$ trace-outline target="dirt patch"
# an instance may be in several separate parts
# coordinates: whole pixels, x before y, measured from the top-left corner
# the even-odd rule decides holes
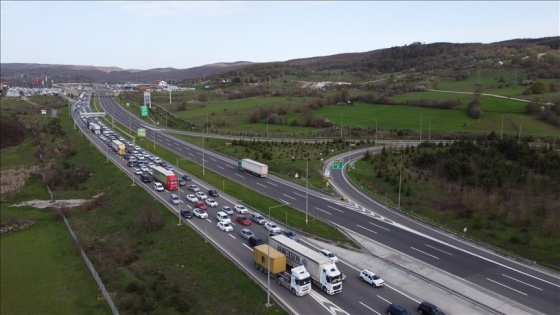
[[[75,199],[59,200],[52,202],[49,200],[35,200],[25,201],[15,204],[14,204],[9,207],[32,207],[44,209],[45,208],[72,208],[81,206],[94,200],[98,198],[104,194],[99,194],[92,197],[92,199]]]

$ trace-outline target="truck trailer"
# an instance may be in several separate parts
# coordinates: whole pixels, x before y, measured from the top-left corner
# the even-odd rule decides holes
[[[296,296],[303,296],[311,292],[311,276],[306,270],[304,266],[300,266],[293,268],[287,268],[286,260],[286,256],[273,248],[266,244],[254,246],[253,251],[254,267],[264,273],[268,273],[268,266],[269,262],[267,257],[270,257],[270,277],[276,280],[278,284],[283,286]]]
[[[275,235],[270,238],[269,245],[286,256],[286,263],[293,267],[303,265],[309,273],[312,279],[312,283],[318,287],[327,294],[332,295],[342,292],[342,274],[337,267],[330,259],[307,247],[283,235]]]
[[[243,171],[259,177],[267,177],[268,173],[268,166],[265,164],[261,163],[248,159],[242,159],[238,161],[238,168]]]
[[[120,155],[124,155],[126,152],[126,148],[124,144],[121,141],[117,140],[112,140],[111,145],[112,149],[118,154]]]
[[[160,166],[155,166],[153,169],[153,173],[152,175],[155,180],[158,181],[163,184],[166,189],[170,191],[178,190],[178,181],[177,177],[175,173],[164,168]]]
[[[94,123],[91,123],[89,127],[91,131],[95,134],[101,134],[101,128],[98,124]]]

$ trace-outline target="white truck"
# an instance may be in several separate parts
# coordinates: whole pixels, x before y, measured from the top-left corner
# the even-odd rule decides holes
[[[291,266],[295,267],[303,265],[310,274],[313,284],[320,288],[324,292],[330,295],[340,293],[342,289],[342,274],[337,267],[330,259],[307,247],[283,235],[275,235],[270,238],[269,245],[286,256],[286,263]]]
[[[311,279],[310,275],[306,270],[304,266],[300,266],[290,269],[290,272],[287,272],[286,256],[273,248],[266,244],[254,246],[253,252],[254,267],[264,273],[268,273],[270,269],[270,277],[276,280],[278,284],[283,286],[296,296],[303,296],[311,292]],[[266,258],[270,256],[270,261]]]
[[[267,177],[268,173],[268,167],[267,165],[253,160],[247,159],[242,159],[238,161],[238,168],[241,170],[251,174],[255,176],[262,177]]]
[[[93,133],[96,134],[101,134],[101,128],[98,124],[94,123],[92,123],[91,125],[90,123],[90,128]]]
[[[126,152],[126,148],[124,144],[120,141],[118,140],[114,140],[111,142],[111,146],[114,151],[118,154],[120,155],[124,155]]]

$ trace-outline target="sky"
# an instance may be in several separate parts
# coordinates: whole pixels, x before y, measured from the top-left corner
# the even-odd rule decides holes
[[[254,62],[270,62],[373,50],[408,45],[415,42],[488,43],[520,38],[535,38],[560,36],[560,1],[306,1],[86,1],[0,1],[1,43],[0,63],[30,63],[101,66],[143,70],[168,67],[183,69],[221,62],[249,61]]]

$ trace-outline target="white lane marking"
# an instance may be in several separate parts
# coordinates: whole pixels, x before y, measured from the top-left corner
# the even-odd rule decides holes
[[[234,239],[236,239],[236,237],[231,234],[227,234]]]
[[[191,156],[194,156],[194,154],[189,152],[188,154]]]
[[[267,184],[269,184],[273,186],[277,187],[279,186],[271,182],[269,182],[267,180]]]
[[[489,278],[486,279],[488,280],[495,283],[507,288],[514,291],[524,295],[527,296],[527,294],[523,292],[517,290],[503,284]]]
[[[393,287],[389,286],[386,284],[384,285],[387,287],[388,287],[404,296],[408,297],[408,298],[417,303],[420,304],[421,302],[402,292]]]
[[[315,207],[315,209],[326,213],[330,215],[332,215],[332,214],[326,211],[319,208]]]
[[[253,251],[254,251],[253,248],[250,247],[244,243],[241,244],[250,250]]]
[[[328,206],[328,208],[330,208],[336,211],[338,211],[342,213],[344,213],[344,211],[337,209],[331,206]]]
[[[265,188],[269,188],[268,187],[258,182],[257,181],[257,185],[261,186]]]
[[[412,249],[424,254],[439,260],[440,259],[436,256],[432,255],[420,250],[413,247],[409,247]]]
[[[291,199],[295,200],[296,199],[291,196],[284,194],[283,195]]]
[[[427,244],[424,244],[424,245],[433,249],[439,251],[448,255],[453,256],[453,254],[442,250],[435,247],[431,246]]]
[[[210,160],[217,162],[217,160],[213,158],[210,158]]]
[[[373,225],[379,228],[383,229],[387,231],[391,231],[390,230],[384,227],[378,225],[371,222],[369,222],[369,224]]]
[[[222,166],[218,165],[216,165],[217,168],[224,169]]]
[[[297,193],[293,193],[293,194],[303,198],[305,198],[305,195],[302,195]]]
[[[542,291],[544,290],[540,288],[521,281],[512,277],[508,276],[504,274],[501,275],[503,276],[510,279],[521,283],[527,286],[533,287],[534,288]]]
[[[377,314],[382,315],[371,308],[360,301],[358,302],[368,309],[373,312]]]
[[[239,174],[234,174],[239,177],[243,178],[245,177]]]
[[[375,234],[376,234],[378,233],[374,231],[360,225],[356,225],[359,227],[366,230],[371,232]]]
[[[309,295],[312,298],[320,305],[323,306],[328,313],[333,315],[340,314],[345,314],[349,315],[350,314],[346,312],[337,305],[323,297],[318,293],[313,290],[312,290]]]
[[[377,296],[377,297],[386,302],[390,304],[391,304],[391,302],[378,295]]]

